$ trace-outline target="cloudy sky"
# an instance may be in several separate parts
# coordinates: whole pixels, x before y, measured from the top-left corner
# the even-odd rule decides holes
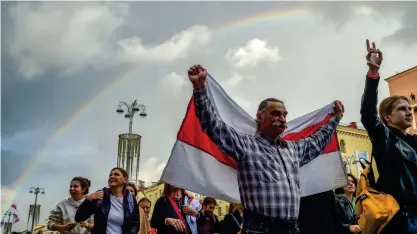
[[[143,136],[140,178],[148,182],[157,181],[168,158],[192,91],[186,73],[189,66],[198,63],[204,65],[234,99],[254,116],[257,104],[266,97],[278,97],[286,102],[290,119],[317,109],[336,99],[342,100],[347,108],[343,122],[359,121],[359,108],[366,70],[365,55],[365,38],[373,39],[385,54],[381,74],[385,78],[417,64],[417,3],[409,2],[350,3],[304,2],[155,2],[100,3],[88,2],[67,3],[57,2],[30,3],[2,2],[1,17],[2,26],[1,133],[1,185],[2,215],[11,200],[15,198],[23,220],[16,225],[16,229],[25,228],[29,205],[35,197],[27,192],[31,186],[42,186],[47,192],[38,199],[42,206],[41,219],[45,219],[57,202],[68,196],[68,185],[73,176],[84,176],[92,179],[92,190],[106,186],[108,172],[116,164],[117,135],[128,130],[128,122],[115,112],[119,100],[132,101],[136,99],[147,106],[148,118],[134,118],[133,131]],[[381,81],[380,98],[388,96],[388,86]]]

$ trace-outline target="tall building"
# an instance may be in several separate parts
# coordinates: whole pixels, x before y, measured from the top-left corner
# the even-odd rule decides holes
[[[355,177],[359,178],[360,174],[363,170],[359,162],[359,158],[364,158],[370,161],[370,157],[372,152],[372,145],[368,136],[366,130],[360,127],[354,122],[347,125],[340,124],[337,129],[337,134],[338,138],[344,166],[347,173],[352,173]]]
[[[408,131],[412,134],[417,134],[417,77],[417,65],[411,68],[387,78],[384,80],[388,83],[390,95],[402,95],[408,97],[412,108],[413,117],[414,121],[413,120],[413,125]]]

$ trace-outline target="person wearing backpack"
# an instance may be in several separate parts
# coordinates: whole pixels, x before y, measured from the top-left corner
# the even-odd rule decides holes
[[[377,94],[378,84],[380,80],[379,70],[383,59],[382,53],[373,42],[371,47],[368,40],[366,41],[368,53],[366,57],[369,69],[366,78],[366,82],[360,110],[361,116],[361,121],[367,131],[372,143],[372,154],[380,177],[375,178],[375,184],[374,188],[379,191],[392,195],[399,205],[399,210],[380,233],[387,234],[413,234],[417,233],[417,136],[405,133],[407,129],[412,126],[413,117],[409,101],[405,96],[394,95],[384,99],[380,104],[378,114],[377,109]]]

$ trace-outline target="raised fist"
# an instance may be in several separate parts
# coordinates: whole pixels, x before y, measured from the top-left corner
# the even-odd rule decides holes
[[[193,85],[194,90],[197,90],[202,89],[206,87],[206,84],[207,70],[200,65],[194,65],[193,67],[192,65],[188,71],[188,76],[190,80]]]

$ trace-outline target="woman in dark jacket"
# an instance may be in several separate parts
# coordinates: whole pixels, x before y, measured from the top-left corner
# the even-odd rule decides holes
[[[343,187],[335,190],[336,197],[335,195],[336,207],[336,213],[338,217],[341,221],[341,225],[340,230],[338,233],[343,234],[360,233],[361,232],[360,228],[358,224],[358,217],[356,213],[355,205],[356,201],[355,196],[357,180],[352,174],[347,174],[348,179],[348,183]]]
[[[240,232],[241,230],[241,226],[243,222],[243,207],[241,204],[237,203],[231,203],[229,207],[229,213],[225,216],[223,221],[221,221],[221,234],[236,234]]]
[[[126,190],[126,185],[128,181],[128,174],[123,168],[113,168],[110,173],[108,181],[109,188],[105,188],[87,196],[84,202],[79,207],[74,218],[78,222],[85,220],[93,214],[94,214],[94,218],[95,224],[91,232],[93,234],[137,234],[139,230],[139,212],[136,200],[133,194]]]
[[[197,234],[197,226],[196,219],[199,215],[198,210],[201,210],[201,204],[191,196],[187,194],[185,190],[166,183],[162,195],[156,202],[151,220],[151,227],[157,230],[157,234],[175,234],[180,233]]]

